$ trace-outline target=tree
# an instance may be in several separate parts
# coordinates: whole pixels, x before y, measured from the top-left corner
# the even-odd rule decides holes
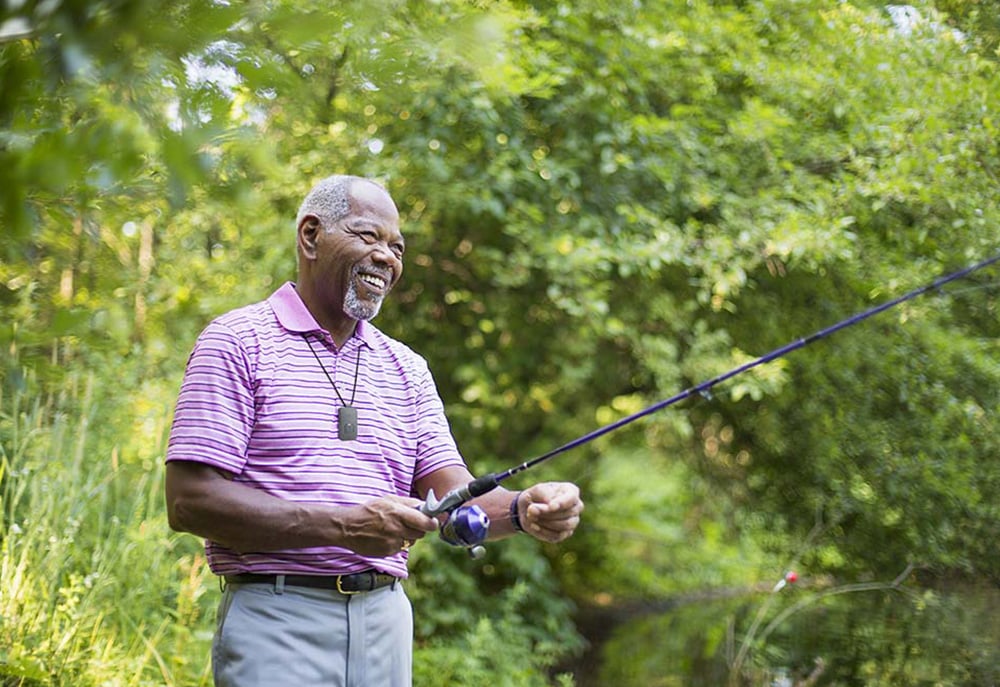
[[[383,179],[399,203],[408,239],[407,272],[378,324],[428,356],[464,452],[475,472],[502,470],[994,251],[1000,154],[996,143],[997,77],[989,15],[974,3],[939,3],[966,35],[954,34],[929,2],[914,7],[925,20],[904,30],[876,3],[732,2],[422,3],[180,2],[166,7],[136,1],[24,4],[0,25],[0,222],[0,306],[6,365],[2,388],[73,400],[65,386],[94,369],[96,416],[111,417],[92,442],[138,469],[152,459],[137,409],[167,408],[193,337],[211,316],[264,295],[294,274],[291,217],[312,181],[343,169]],[[812,570],[846,576],[880,575],[913,561],[931,572],[997,576],[995,436],[997,308],[990,277],[982,275],[734,380],[709,399],[693,400],[551,461],[538,476],[579,479],[590,502],[584,527],[573,541],[556,549],[519,541],[495,547],[486,565],[471,565],[460,551],[430,548],[416,560],[415,600],[429,608],[417,629],[431,669],[471,656],[483,676],[493,670],[488,647],[501,626],[510,643],[497,652],[540,669],[577,645],[565,593],[582,603],[746,581],[810,544],[804,559]],[[195,557],[195,541],[177,549]],[[5,451],[15,434],[4,424]]]

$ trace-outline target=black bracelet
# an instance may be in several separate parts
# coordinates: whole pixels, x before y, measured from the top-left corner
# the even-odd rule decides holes
[[[515,532],[525,532],[521,524],[518,508],[518,502],[521,493],[519,491],[512,501],[510,507],[510,521]]]

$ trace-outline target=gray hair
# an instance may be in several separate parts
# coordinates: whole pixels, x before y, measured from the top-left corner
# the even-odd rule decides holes
[[[296,219],[296,228],[307,214],[316,216],[324,227],[329,228],[337,221],[347,216],[350,212],[350,191],[354,183],[358,181],[367,181],[363,177],[348,175],[334,175],[321,180],[312,188],[303,201],[298,211]]]

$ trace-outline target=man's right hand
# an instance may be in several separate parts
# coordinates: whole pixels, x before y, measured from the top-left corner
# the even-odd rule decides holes
[[[407,549],[412,543],[438,528],[438,520],[425,515],[418,510],[421,503],[418,499],[390,496],[371,500],[361,505],[347,508],[343,520],[344,542],[340,544],[362,555],[376,557],[386,557]]]

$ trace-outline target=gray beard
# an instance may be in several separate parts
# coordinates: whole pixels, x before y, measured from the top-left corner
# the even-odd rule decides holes
[[[343,309],[345,314],[356,320],[362,320],[369,321],[375,318],[379,312],[383,301],[382,297],[373,303],[362,302],[357,292],[356,286],[357,272],[356,269],[352,275],[353,278],[348,291],[345,295]]]

